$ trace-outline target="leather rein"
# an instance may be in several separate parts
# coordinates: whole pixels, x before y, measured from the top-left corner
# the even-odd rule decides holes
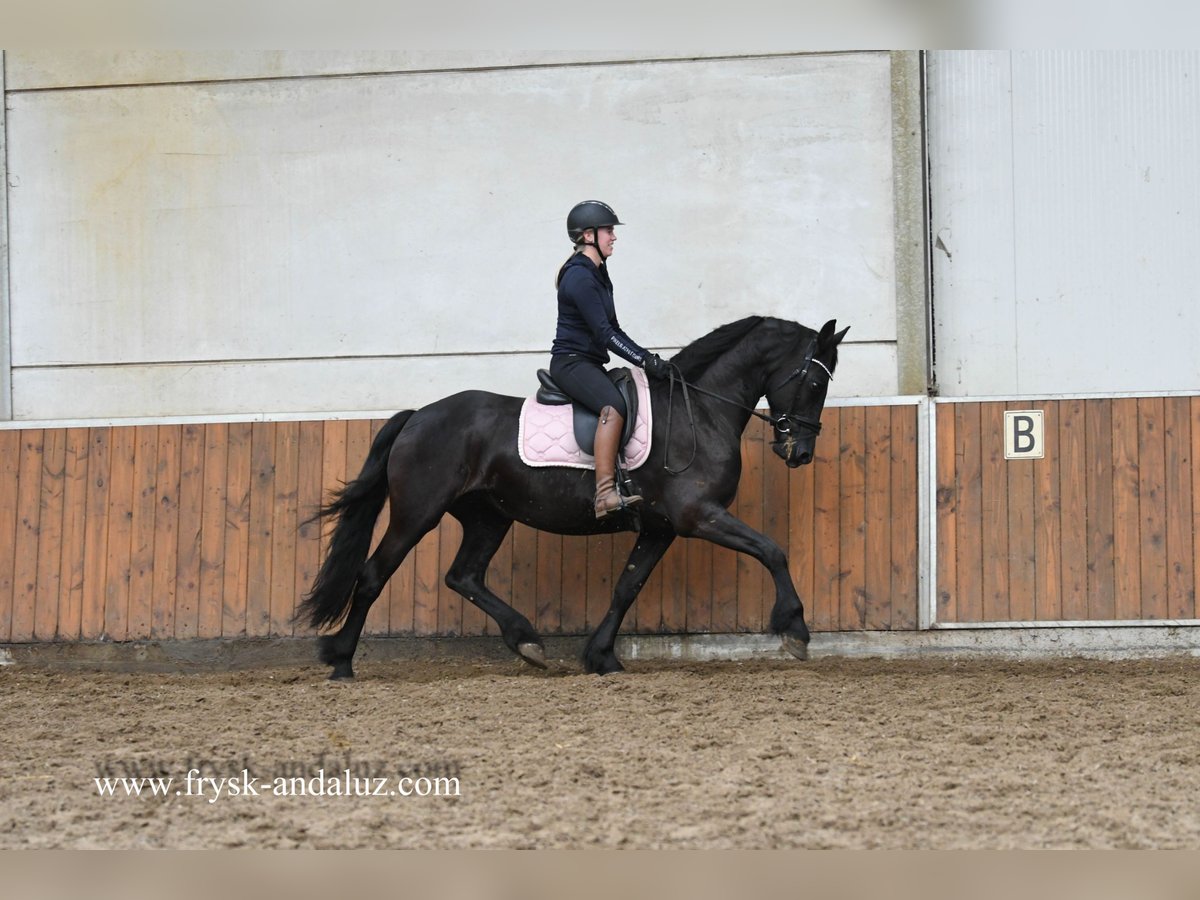
[[[664,468],[669,474],[676,475],[684,473],[694,462],[697,452],[697,442],[695,420],[690,398],[689,390],[724,402],[737,407],[769,423],[776,431],[785,436],[783,440],[772,441],[771,446],[783,446],[785,454],[789,455],[796,442],[795,431],[800,428],[806,428],[818,435],[822,429],[820,421],[789,413],[777,415],[763,413],[752,407],[687,382],[682,376],[678,366],[669,363],[670,379],[666,430],[667,444],[664,453]],[[685,410],[688,417],[692,438],[692,451],[688,463],[678,470],[672,469],[669,463],[670,439],[672,430],[675,384],[680,384]],[[813,338],[806,352],[804,361],[773,388],[767,387],[767,394],[774,393],[795,379],[804,379],[813,363],[824,370],[831,381],[833,376],[828,367],[814,357],[817,347],[817,339]]]

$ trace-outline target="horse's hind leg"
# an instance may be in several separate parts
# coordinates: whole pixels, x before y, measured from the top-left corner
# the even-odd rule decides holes
[[[364,564],[356,582],[347,616],[339,630],[333,634],[318,638],[318,657],[321,662],[334,667],[329,679],[340,680],[353,678],[352,660],[370,607],[380,594],[388,580],[424,533],[414,538],[401,536],[390,527],[375,551]]]
[[[540,668],[546,668],[544,647],[540,638],[527,618],[487,588],[485,581],[488,566],[512,525],[512,521],[479,498],[465,498],[449,510],[463,525],[463,539],[457,554],[445,577],[446,584],[482,610],[498,624],[505,645],[529,663]]]

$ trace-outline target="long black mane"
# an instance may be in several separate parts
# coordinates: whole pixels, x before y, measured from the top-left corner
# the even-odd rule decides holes
[[[694,341],[674,356],[670,362],[679,367],[683,378],[690,381],[697,378],[721,355],[744,338],[748,332],[764,321],[764,316],[750,316],[727,324]]]

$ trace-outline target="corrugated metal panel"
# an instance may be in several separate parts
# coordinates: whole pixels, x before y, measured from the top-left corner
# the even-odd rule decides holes
[[[946,247],[934,250],[935,323],[940,388],[945,395],[972,395],[1179,390],[1200,386],[1200,365],[1193,350],[1200,339],[1200,310],[1195,303],[1200,270],[1200,168],[1197,164],[1197,124],[1200,120],[1200,53],[1107,51],[937,52],[930,55],[930,136],[932,229]]]

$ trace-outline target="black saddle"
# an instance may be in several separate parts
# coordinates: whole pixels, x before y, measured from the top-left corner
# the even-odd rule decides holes
[[[538,369],[537,374],[540,384],[536,397],[537,402],[547,405],[573,405],[573,424],[576,441],[582,450],[594,456],[594,439],[599,416],[576,402],[558,387],[547,369]],[[617,368],[606,372],[624,399],[627,411],[621,438],[623,448],[633,433],[636,422],[638,407],[637,385],[629,368]]]

